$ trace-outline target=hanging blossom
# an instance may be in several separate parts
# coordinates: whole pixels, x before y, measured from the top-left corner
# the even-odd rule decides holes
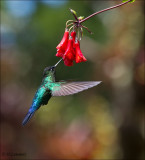
[[[82,35],[83,32],[82,27],[85,27],[81,25],[79,25],[75,22],[77,21],[68,20],[66,24],[66,28],[62,39],[59,44],[58,44],[56,48],[57,50],[56,56],[58,57],[62,57],[63,61],[64,59],[64,64],[67,66],[72,66],[74,61],[77,63],[84,62],[88,60],[86,59],[81,51],[80,46],[80,42]],[[82,17],[77,18],[74,10],[71,10],[71,11],[77,20],[79,21],[84,18]],[[67,23],[72,22],[69,24]],[[69,25],[70,27],[68,30]],[[86,26],[85,28],[87,29]]]
[[[89,16],[85,18],[81,16],[82,17],[77,17],[76,13],[74,10],[70,9],[70,10],[73,15],[75,19],[76,20],[69,20],[66,22],[66,26],[63,38],[62,39],[59,44],[58,44],[56,48],[57,50],[56,56],[58,57],[62,57],[63,60],[65,65],[68,66],[72,66],[74,61],[77,63],[84,62],[88,60],[86,59],[81,51],[80,46],[80,41],[82,37],[83,33],[83,28],[84,28],[90,33],[92,33],[88,28],[82,25],[83,22],[96,15],[105,11],[115,8],[119,7],[125,4],[134,2],[136,0],[122,0],[123,3],[119,4],[109,8],[104,9],[100,11],[96,12]]]

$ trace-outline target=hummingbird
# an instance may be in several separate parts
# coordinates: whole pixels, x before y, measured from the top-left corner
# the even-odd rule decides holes
[[[50,66],[45,68],[43,74],[42,82],[41,83],[37,90],[33,99],[32,104],[29,109],[28,112],[25,117],[22,123],[22,125],[25,125],[32,117],[37,110],[42,106],[47,104],[51,97],[56,96],[63,96],[72,95],[74,94],[82,91],[95,86],[102,82],[100,81],[71,81],[73,82],[65,81],[56,81],[55,78],[55,71],[56,67],[62,59],[60,59],[54,66]]]

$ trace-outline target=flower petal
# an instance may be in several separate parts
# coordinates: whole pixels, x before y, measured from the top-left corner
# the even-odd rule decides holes
[[[63,37],[61,41],[57,46],[56,48],[59,49],[64,50],[64,52],[67,47],[69,37],[69,33],[68,29],[65,29],[65,32]]]
[[[72,66],[73,65],[73,61],[72,61],[68,59],[64,59],[64,64],[67,66]]]
[[[63,57],[65,58],[63,59],[68,59],[72,61],[75,59],[73,47],[73,41],[72,37],[70,37],[68,43],[66,50]]]
[[[83,56],[79,55],[76,55],[76,60],[75,58],[76,62],[77,63],[84,62],[88,60],[82,55]]]
[[[74,43],[75,42],[76,32],[74,31],[72,31],[71,34],[70,34],[73,39]]]
[[[64,51],[60,49],[58,49],[56,55],[58,57],[63,57],[64,53]]]
[[[75,50],[76,54],[75,59],[76,63],[84,62],[88,60],[83,56],[83,55],[80,49],[80,44],[78,40],[75,42]]]

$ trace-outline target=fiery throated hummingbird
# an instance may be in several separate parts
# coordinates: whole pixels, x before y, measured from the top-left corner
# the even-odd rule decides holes
[[[71,95],[82,91],[95,86],[102,82],[100,81],[80,81],[72,82],[62,81],[56,82],[55,79],[55,69],[58,64],[62,59],[61,59],[53,66],[47,67],[44,69],[42,82],[37,90],[33,99],[32,104],[22,123],[22,125],[25,125],[31,118],[34,115],[35,111],[39,109],[42,105],[46,105],[51,97],[54,96],[62,96]]]

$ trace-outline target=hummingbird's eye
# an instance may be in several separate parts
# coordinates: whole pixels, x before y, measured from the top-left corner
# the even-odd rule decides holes
[[[55,67],[54,66],[50,68],[50,71],[54,71]]]

